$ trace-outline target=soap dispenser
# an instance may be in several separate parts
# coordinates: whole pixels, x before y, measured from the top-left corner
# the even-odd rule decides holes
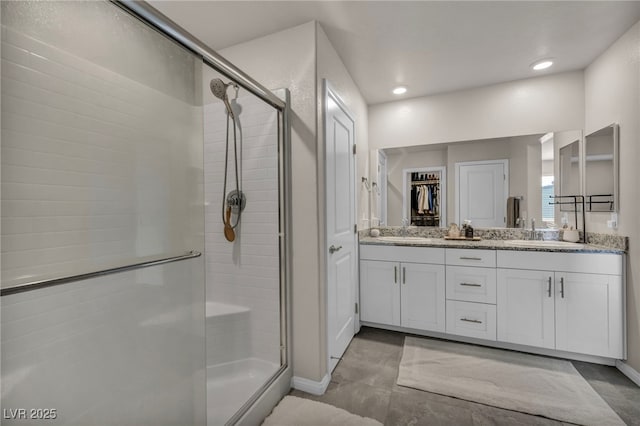
[[[464,228],[465,238],[469,239],[473,239],[474,230],[471,224],[471,220],[465,220],[465,226]]]

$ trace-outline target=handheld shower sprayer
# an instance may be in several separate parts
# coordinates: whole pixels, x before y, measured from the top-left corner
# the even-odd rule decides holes
[[[240,176],[238,153],[242,150],[242,130],[237,115],[241,113],[241,108],[236,100],[238,96],[239,86],[233,82],[225,83],[220,78],[215,78],[210,81],[210,90],[215,97],[223,101],[227,113],[226,118],[227,122],[225,152],[224,179],[222,197],[222,219],[224,227],[224,236],[228,241],[233,242],[236,236],[235,231],[240,222],[242,211],[246,202],[246,198],[242,192],[242,186]],[[227,183],[230,135],[229,128],[231,124],[233,135],[234,167],[236,188],[225,196],[227,192]],[[234,101],[235,111],[230,102],[227,91],[230,86],[235,89],[235,96]],[[232,212],[236,214],[236,220],[233,225],[231,217]],[[240,139],[240,148],[238,148],[237,131],[239,131]]]
[[[227,90],[230,85],[236,88],[236,94],[237,92],[237,85],[231,82],[225,84],[220,78],[215,78],[210,81],[210,89],[213,95],[223,101],[227,109],[227,113],[235,119],[235,115],[229,101]]]

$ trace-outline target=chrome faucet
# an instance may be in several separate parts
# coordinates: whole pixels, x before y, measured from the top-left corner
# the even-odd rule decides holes
[[[535,223],[535,218],[531,218],[531,230],[526,234],[528,234],[528,238],[529,240],[533,240],[542,239],[542,234],[537,232],[536,230]]]

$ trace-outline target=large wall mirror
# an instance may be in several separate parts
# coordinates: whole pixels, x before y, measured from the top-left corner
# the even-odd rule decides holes
[[[596,212],[618,212],[618,124],[612,124],[585,137],[585,154],[584,158],[585,178],[585,205],[587,211]]]
[[[440,210],[426,209],[443,214],[442,220],[425,220],[421,222],[428,226],[446,226],[450,223],[471,219],[474,225],[480,228],[530,226],[532,217],[538,226],[560,224],[559,211],[553,204],[553,195],[559,193],[555,185],[559,170],[559,149],[570,142],[582,140],[582,132],[578,130],[522,135],[491,139],[473,140],[405,147],[396,147],[383,149],[386,161],[386,225],[401,226],[404,221],[415,221],[410,215],[412,203],[412,185],[422,178],[429,183],[437,177],[431,170],[442,170],[441,177],[444,181],[441,188]],[[376,206],[380,201],[376,192],[372,192],[372,205]],[[372,179],[383,184],[384,179],[372,174]],[[580,188],[579,175],[574,185]],[[423,173],[416,170],[429,170]]]

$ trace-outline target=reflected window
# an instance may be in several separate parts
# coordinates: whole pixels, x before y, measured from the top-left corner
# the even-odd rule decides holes
[[[554,223],[554,204],[550,204],[555,200],[553,200],[554,190],[554,176],[553,175],[549,176],[542,176],[541,180],[542,186],[542,221],[547,222]]]

